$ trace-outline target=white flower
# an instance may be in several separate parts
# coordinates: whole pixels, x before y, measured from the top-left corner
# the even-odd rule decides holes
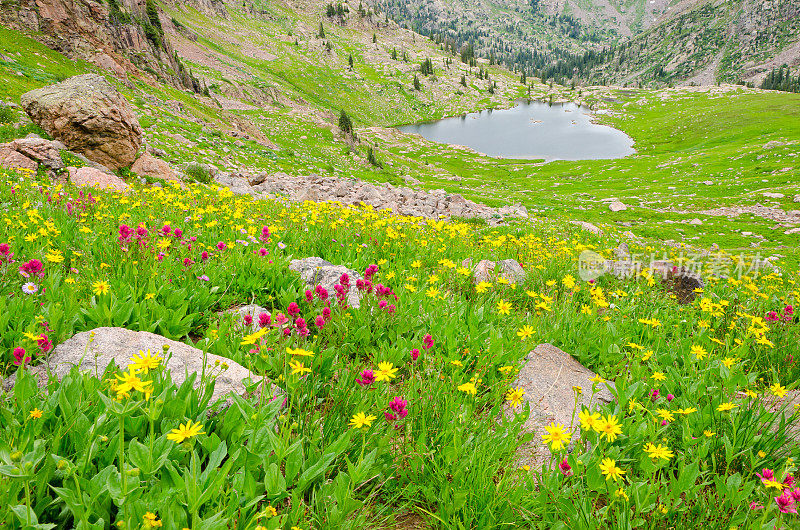
[[[23,293],[28,294],[34,294],[38,292],[38,287],[35,283],[31,282],[28,282],[23,285],[22,289]]]

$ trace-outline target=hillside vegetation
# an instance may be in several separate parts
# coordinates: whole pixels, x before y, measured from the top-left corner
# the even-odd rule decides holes
[[[800,95],[729,85],[655,89],[548,82],[520,75],[448,41],[416,34],[369,7],[305,1],[94,3],[24,0],[0,5],[0,142],[45,133],[19,109],[22,94],[78,74],[99,71],[128,99],[144,130],[145,150],[174,169],[181,179],[144,178],[123,166],[123,192],[75,187],[64,171],[0,169],[0,524],[12,529],[137,529],[586,528],[792,528],[798,526],[800,435],[800,246]],[[498,159],[398,132],[396,125],[507,107],[528,96],[557,105],[571,100],[634,138],[636,154],[617,160],[554,161]],[[451,200],[457,195],[492,206],[517,205],[526,216],[426,218],[327,197],[295,201],[286,191],[238,195],[222,184],[262,172],[289,180],[301,176],[336,177],[338,185],[356,186],[350,177]],[[561,39],[565,50],[578,51],[603,31],[567,33],[588,2],[570,1],[574,14],[544,15],[530,33]],[[630,31],[646,28],[644,4],[629,1],[623,8],[644,13]],[[65,166],[84,166],[72,152],[55,150]],[[586,276],[588,261],[601,261],[610,271]],[[106,368],[98,359],[127,350]]]

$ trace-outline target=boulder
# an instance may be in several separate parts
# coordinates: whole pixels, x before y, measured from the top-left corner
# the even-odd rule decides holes
[[[232,308],[218,314],[220,315],[233,314],[238,319],[234,327],[239,330],[245,330],[246,327],[243,320],[247,314],[251,317],[253,322],[247,332],[255,331],[259,329],[258,322],[260,313],[272,314],[267,309],[255,304],[251,304],[236,308]]]
[[[35,174],[38,167],[38,163],[15,150],[10,148],[5,145],[0,145],[0,167],[4,167],[13,170],[22,170]]]
[[[266,181],[268,176],[267,173],[262,171],[258,173],[248,175],[248,183],[252,186],[256,186],[261,184]]]
[[[65,147],[61,143],[51,141],[37,137],[32,137],[28,138],[18,139],[7,144],[10,148],[15,150],[24,156],[38,163],[43,165],[48,169],[54,171],[59,171],[64,169],[65,165],[62,160],[61,155],[61,150]]]
[[[597,235],[601,235],[603,234],[602,230],[593,224],[587,222],[581,221],[570,221],[570,223],[578,226],[585,230]]]
[[[312,288],[319,284],[326,289],[331,297],[335,297],[334,285],[338,284],[341,276],[346,273],[350,278],[350,282],[351,288],[347,295],[347,305],[354,308],[359,308],[360,304],[361,294],[355,286],[356,281],[363,278],[360,274],[355,271],[340,265],[335,265],[319,257],[308,257],[310,258],[297,259],[290,261],[289,269],[298,272],[307,286]]]
[[[168,163],[146,152],[136,160],[131,167],[131,171],[141,176],[145,176],[167,180],[179,180],[178,175]]]
[[[68,168],[70,182],[77,186],[82,187],[89,186],[104,190],[111,190],[123,192],[128,190],[129,186],[123,180],[116,176],[107,174],[97,169],[90,167],[74,168]]]
[[[128,102],[104,77],[94,74],[86,74],[70,78],[62,82],[25,93],[21,98],[22,106],[34,122],[69,148],[111,169],[130,166],[137,159],[137,152],[142,143],[142,129]]]
[[[781,193],[771,192],[763,192],[762,194],[765,198],[780,199],[784,198],[786,196],[785,195]]]
[[[630,254],[629,247],[626,242],[622,242],[614,251],[615,255],[618,259],[625,260],[630,259]]]
[[[794,196],[793,201],[795,203],[800,203],[800,194]]]
[[[480,260],[473,269],[474,283],[492,282],[495,276],[503,277],[513,284],[523,283],[527,278],[527,273],[516,260],[510,259],[507,259],[496,262],[487,260]],[[470,257],[461,262],[463,267],[468,268],[472,265],[473,260]]]
[[[682,266],[681,268],[673,268],[668,274],[665,280],[662,281],[675,296],[678,302],[683,305],[691,303],[698,296],[694,289],[704,289],[705,283],[699,274]]]
[[[520,371],[513,387],[521,387],[525,392],[523,396],[524,401],[530,404],[531,410],[546,415],[551,423],[562,423],[567,430],[571,424],[576,401],[576,392],[574,387],[580,387],[581,391],[579,395],[572,432],[574,439],[579,436],[577,413],[584,407],[599,403],[610,403],[614,398],[611,391],[615,389],[612,382],[598,383],[596,394],[592,395],[593,378],[597,375],[582,365],[569,354],[550,344],[545,343],[539,345],[527,355],[525,364]],[[537,431],[543,422],[533,413],[524,426],[527,431]]]
[[[628,208],[625,204],[620,201],[614,201],[609,204],[609,208],[612,212],[616,212],[623,211],[627,210]]]
[[[30,371],[36,378],[40,387],[44,387],[48,379],[48,365],[51,374],[61,381],[75,365],[82,371],[101,375],[112,361],[120,369],[126,369],[132,356],[143,350],[163,356],[165,345],[169,346],[164,366],[171,372],[172,380],[179,385],[184,382],[189,374],[198,373],[194,384],[196,388],[202,387],[201,376],[205,367],[207,373],[213,369],[217,375],[212,401],[217,401],[232,393],[242,395],[246,393],[245,380],[251,379],[255,382],[261,379],[239,364],[227,358],[211,354],[205,354],[197,348],[148,332],[140,332],[119,328],[102,327],[89,332],[81,332],[57,346],[45,364],[29,367]],[[4,389],[11,390],[16,379],[13,374],[4,383]],[[227,370],[215,366],[217,362],[227,364]],[[277,388],[272,387],[274,396]]]

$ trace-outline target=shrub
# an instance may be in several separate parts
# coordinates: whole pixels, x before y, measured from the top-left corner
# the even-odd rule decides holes
[[[198,182],[206,184],[210,183],[213,179],[213,178],[207,166],[200,164],[194,163],[190,163],[184,171],[187,176],[192,180]]]

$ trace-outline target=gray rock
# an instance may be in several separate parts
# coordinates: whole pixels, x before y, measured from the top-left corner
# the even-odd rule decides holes
[[[197,348],[148,332],[140,332],[119,328],[102,327],[89,332],[81,332],[57,346],[45,364],[29,367],[30,372],[35,376],[40,387],[47,384],[49,364],[51,374],[60,380],[67,375],[73,366],[78,366],[80,370],[101,376],[112,361],[120,369],[126,369],[132,356],[141,350],[164,356],[163,345],[169,345],[165,367],[171,372],[172,380],[180,386],[192,372],[198,374],[194,384],[197,389],[203,385],[200,380],[205,366],[206,373],[216,373],[216,382],[211,401],[221,400],[231,393],[242,395],[246,394],[245,381],[250,378],[254,383],[262,379],[234,361],[212,354],[205,354]],[[15,374],[4,381],[5,390],[11,390],[15,382]],[[278,389],[270,384],[272,395],[277,395]],[[221,371],[222,363],[227,364],[228,368]]]
[[[630,259],[630,252],[627,243],[622,242],[614,251],[615,255],[618,259]]]
[[[767,198],[777,199],[781,199],[785,197],[785,195],[781,193],[769,192],[763,192],[762,195]]]
[[[605,382],[598,384],[596,392],[592,398],[592,379],[597,375],[579,363],[569,354],[550,344],[540,344],[526,356],[526,363],[520,371],[513,387],[521,387],[525,390],[524,401],[530,404],[531,410],[539,411],[547,415],[552,423],[562,423],[567,430],[571,422],[576,402],[576,393],[573,387],[581,387],[572,434],[575,439],[579,436],[577,415],[583,407],[589,407],[590,403],[609,403],[614,399],[611,390],[615,390],[612,382]],[[532,417],[525,423],[525,428],[530,431],[536,431],[541,424],[540,418]]]
[[[248,182],[251,186],[255,186],[264,183],[268,176],[266,172],[260,172],[256,174],[249,175]]]
[[[793,201],[795,203],[800,203],[800,194],[794,196]]]
[[[581,221],[570,221],[570,223],[579,226],[583,229],[597,235],[602,235],[602,230],[593,224],[587,222]]]
[[[516,260],[510,259],[506,259],[498,262],[487,260],[481,260],[474,266],[473,271],[474,279],[475,283],[486,282],[492,282],[495,276],[502,277],[515,284],[522,283],[527,279],[527,273]],[[472,265],[473,261],[470,257],[461,262],[463,267],[468,268]]]
[[[609,208],[612,212],[616,212],[623,211],[627,210],[628,208],[625,204],[620,201],[614,201],[609,204]]]
[[[308,257],[310,258],[296,259],[290,262],[289,269],[298,272],[308,287],[314,287],[319,284],[326,289],[331,297],[335,297],[334,285],[338,284],[340,279],[343,274],[347,274],[350,278],[350,290],[347,295],[347,305],[354,308],[360,308],[361,294],[355,286],[356,281],[363,278],[360,274],[344,266],[338,265],[334,265],[324,259],[317,257]]]

